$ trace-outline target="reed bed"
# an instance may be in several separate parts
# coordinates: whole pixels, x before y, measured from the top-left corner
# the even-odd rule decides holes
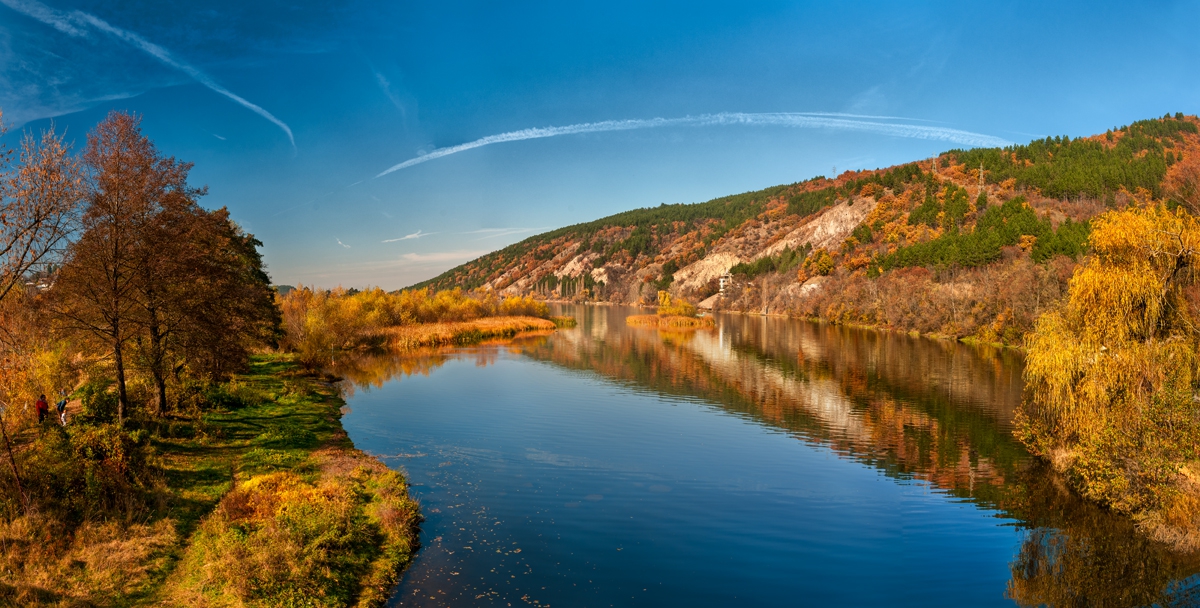
[[[712,317],[693,317],[673,315],[662,316],[656,315],[633,315],[626,318],[626,324],[633,326],[680,329],[698,329],[716,326]]]
[[[436,346],[473,344],[489,338],[510,338],[522,332],[555,330],[556,322],[546,319],[524,316],[504,316],[502,317],[487,317],[469,321],[432,323],[385,328],[379,331],[389,348],[397,350],[406,350],[418,348]]]

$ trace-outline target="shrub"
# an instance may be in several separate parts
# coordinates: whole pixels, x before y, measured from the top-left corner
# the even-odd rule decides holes
[[[681,298],[673,298],[667,291],[658,291],[658,301],[659,305],[657,311],[658,316],[670,316],[693,317],[697,317],[697,310],[695,306]]]
[[[826,276],[830,274],[834,267],[834,261],[830,253],[823,248],[817,250],[805,260],[803,267],[806,273],[811,276],[817,275]]]
[[[75,414],[71,419],[83,424],[107,424],[116,420],[118,405],[118,396],[114,391],[110,391],[114,381],[110,379],[104,378],[91,381],[84,385],[78,392],[81,402],[81,411]]]
[[[129,517],[143,510],[157,473],[149,464],[147,454],[149,434],[141,430],[128,431],[115,424],[83,424],[76,422],[65,428],[55,425],[45,425],[38,436],[18,453],[18,466],[22,473],[23,487],[33,510],[75,524],[94,517]],[[0,493],[0,503],[10,518],[24,511],[8,467],[0,471],[0,477],[7,491]]]

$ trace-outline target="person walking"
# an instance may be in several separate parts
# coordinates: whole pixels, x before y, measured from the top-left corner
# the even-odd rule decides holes
[[[60,420],[60,424],[65,427],[66,423],[66,408],[68,401],[68,397],[65,392],[64,392],[60,401],[56,403],[56,409]]]
[[[35,405],[39,424],[43,423],[48,413],[49,407],[44,394],[41,394]]]

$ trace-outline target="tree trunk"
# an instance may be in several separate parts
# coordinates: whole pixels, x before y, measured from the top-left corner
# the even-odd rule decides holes
[[[166,389],[164,365],[165,353],[164,355],[163,337],[158,323],[157,308],[149,308],[149,331],[151,354],[151,369],[156,388],[157,408],[157,415],[161,417],[166,414]]]
[[[28,499],[24,491],[18,468],[15,459],[11,442],[7,433],[6,426],[3,416],[0,416],[0,432],[2,432],[9,460],[13,473],[18,492],[21,497],[23,511],[28,512]]]
[[[119,325],[114,324],[114,356],[116,368],[118,392],[118,421],[119,425],[123,426],[127,410],[127,397],[125,371],[123,358],[122,345],[122,341],[120,337]]]

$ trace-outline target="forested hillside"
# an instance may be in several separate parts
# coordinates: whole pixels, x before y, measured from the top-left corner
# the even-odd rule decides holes
[[[1200,163],[1200,120],[1179,114],[1135,123],[1087,138],[1052,137],[1006,148],[952,150],[931,158],[885,169],[844,173],[693,204],[664,205],[631,211],[541,234],[464,264],[416,287],[488,289],[511,295],[536,295],[544,298],[650,304],[660,289],[715,309],[785,314],[1013,344],[1031,329],[1038,314],[1063,299],[1070,276],[1086,251],[1091,218],[1106,210],[1163,199],[1170,205],[1195,204]],[[731,271],[733,284],[719,297],[719,276]]]

